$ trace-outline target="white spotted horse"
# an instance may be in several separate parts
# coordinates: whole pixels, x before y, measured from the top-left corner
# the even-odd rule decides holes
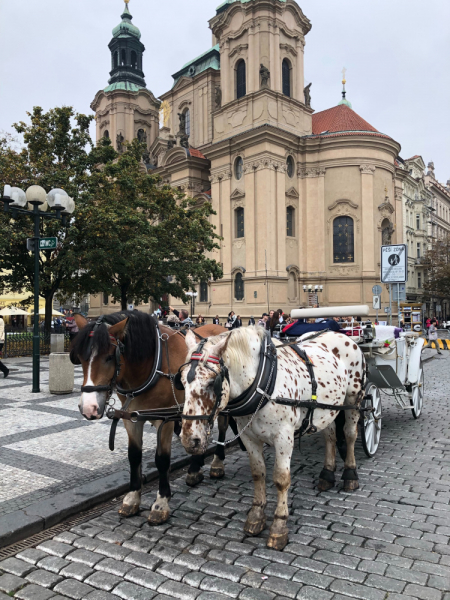
[[[277,505],[267,544],[271,548],[279,550],[284,548],[288,540],[288,491],[290,487],[290,464],[296,430],[302,434],[323,431],[326,443],[326,453],[324,467],[319,477],[319,490],[324,491],[333,487],[335,481],[336,459],[336,417],[343,411],[345,415],[344,431],[347,447],[343,477],[345,491],[352,491],[359,487],[354,450],[360,413],[359,406],[364,396],[365,376],[365,362],[363,354],[357,345],[340,333],[324,332],[302,342],[300,347],[273,342],[262,327],[247,327],[211,338],[199,348],[194,336],[188,332],[186,339],[188,350],[187,363],[182,366],[178,375],[185,388],[185,400],[181,439],[186,451],[194,455],[202,454],[207,446],[213,421],[220,413],[232,415],[236,421],[249,457],[254,483],[254,501],[243,530],[249,535],[258,535],[265,527],[266,490],[265,485],[266,470],[263,449],[265,443],[275,447],[275,460],[273,477],[278,493]]]
[[[142,480],[142,457],[144,421],[150,421],[158,430],[158,441],[155,458],[155,463],[159,473],[159,490],[148,520],[151,525],[163,524],[170,516],[169,502],[171,494],[169,482],[172,437],[174,430],[174,419],[160,426],[167,418],[177,414],[181,415],[185,392],[174,387],[173,376],[184,361],[186,352],[184,336],[178,331],[159,325],[153,317],[138,311],[123,311],[89,322],[80,315],[74,316],[80,331],[72,344],[70,356],[73,363],[82,365],[84,378],[79,405],[80,412],[88,420],[101,419],[115,389],[122,404],[121,410],[109,407],[108,416],[113,419],[110,440],[110,450],[114,449],[115,429],[119,419],[123,419],[128,436],[128,457],[130,465],[130,490],[124,499],[118,514],[125,517],[133,516],[140,511]],[[186,481],[192,487],[203,480],[204,455],[192,457]],[[210,473],[211,478],[220,478],[224,476],[224,446],[218,444]],[[223,327],[207,325],[196,329],[196,335],[200,338],[226,331]],[[219,441],[224,441],[228,424],[224,418],[219,423]],[[147,411],[147,417],[141,420],[136,416],[141,411]]]

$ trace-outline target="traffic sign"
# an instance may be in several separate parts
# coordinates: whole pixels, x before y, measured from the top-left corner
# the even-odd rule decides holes
[[[404,244],[383,246],[381,248],[381,282],[390,284],[397,283],[406,283],[408,278],[407,263],[407,246]]]
[[[385,307],[384,312],[388,314],[391,312],[391,311],[390,307]]]
[[[382,293],[382,287],[379,285],[375,285],[374,287],[373,285],[372,291],[374,296],[380,296]]]
[[[39,249],[42,250],[53,250],[57,248],[58,238],[54,237],[50,237],[48,238],[43,238],[39,239]]]
[[[376,310],[380,310],[381,308],[381,298],[379,295],[375,295],[373,298],[373,308]]]

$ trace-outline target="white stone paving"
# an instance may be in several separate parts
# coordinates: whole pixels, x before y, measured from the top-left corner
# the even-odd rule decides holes
[[[23,408],[20,411],[20,416],[15,406],[1,411],[0,416],[0,438],[24,432],[36,430],[65,423],[72,421],[70,417],[37,412]]]
[[[12,499],[18,496],[19,491],[23,494],[28,494],[34,491],[45,488],[58,482],[58,480],[41,475],[38,478],[35,473],[13,467],[8,465],[0,464],[0,502],[4,502]]]

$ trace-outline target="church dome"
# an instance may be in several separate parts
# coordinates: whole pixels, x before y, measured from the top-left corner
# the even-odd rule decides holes
[[[137,38],[139,41],[141,37],[141,33],[138,27],[137,27],[131,23],[132,19],[132,15],[130,13],[127,4],[124,12],[122,15],[122,22],[114,28],[112,33],[114,38],[123,38],[132,37]]]

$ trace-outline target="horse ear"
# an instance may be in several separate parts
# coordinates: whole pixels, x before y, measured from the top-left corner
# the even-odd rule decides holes
[[[84,328],[88,323],[87,319],[82,316],[82,315],[77,313],[77,314],[74,315],[74,319],[77,325],[80,330]]]
[[[185,339],[188,350],[190,352],[194,351],[198,344],[197,343],[196,338],[194,334],[190,329],[186,334]]]
[[[126,333],[126,329],[128,322],[128,318],[127,318],[112,326],[108,329],[108,333],[112,336],[116,338],[122,338],[124,337]]]
[[[230,337],[231,337],[231,333],[226,334],[221,340],[210,349],[210,354],[212,354],[216,356],[221,357],[225,351],[228,345]]]

